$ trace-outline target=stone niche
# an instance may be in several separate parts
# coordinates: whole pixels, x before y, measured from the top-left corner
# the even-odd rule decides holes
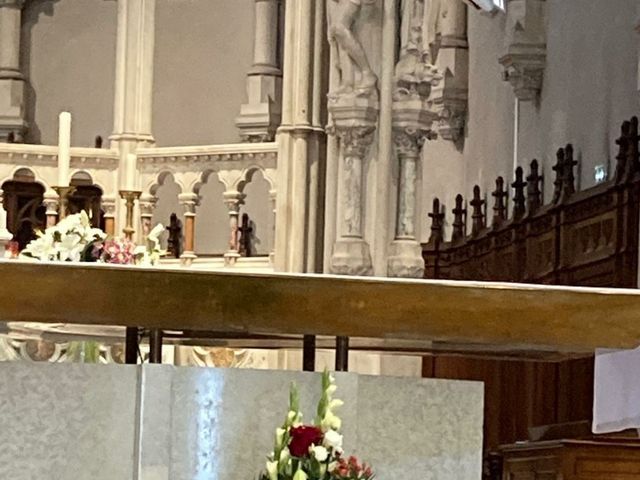
[[[289,386],[293,380],[299,385],[304,418],[312,419],[320,392],[320,374],[269,371],[141,366],[53,365],[18,363],[4,363],[0,368],[0,478],[90,478],[94,480],[166,480],[223,479],[236,480],[256,478],[272,448],[275,428],[280,425],[286,412]],[[348,373],[336,375],[338,387],[336,397],[346,401],[341,410],[346,451],[357,455],[372,464],[380,480],[390,480],[404,477],[443,480],[478,480],[481,476],[483,385],[471,382],[364,376]]]

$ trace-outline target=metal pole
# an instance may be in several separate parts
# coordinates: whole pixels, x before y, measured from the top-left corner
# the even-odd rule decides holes
[[[138,336],[138,328],[134,327],[126,327],[125,352],[125,364],[137,364],[138,358],[138,349],[139,345]]]
[[[349,337],[336,337],[335,368],[336,371],[341,371],[345,372],[348,371],[349,340]]]
[[[162,352],[163,334],[162,330],[158,329],[151,329],[150,332],[150,341],[149,339],[150,350],[149,363],[154,364],[162,364]]]
[[[311,372],[315,371],[316,341],[316,337],[313,335],[304,335],[303,340],[303,371],[307,371]]]

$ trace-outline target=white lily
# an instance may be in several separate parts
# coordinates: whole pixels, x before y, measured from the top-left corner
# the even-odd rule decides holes
[[[298,468],[298,469],[294,475],[293,480],[307,480],[308,478],[307,474],[300,468]]]
[[[287,432],[282,428],[277,428],[276,431],[276,444],[277,446],[281,446],[283,444],[284,434]]]
[[[323,444],[325,447],[333,449],[342,449],[343,441],[343,436],[335,430],[329,429],[324,435]]]
[[[267,472],[270,480],[277,480],[278,478],[278,462],[274,461],[267,461],[266,466]]]
[[[321,446],[312,446],[310,449],[310,453],[320,462],[325,462],[328,457],[328,451],[325,447]]]

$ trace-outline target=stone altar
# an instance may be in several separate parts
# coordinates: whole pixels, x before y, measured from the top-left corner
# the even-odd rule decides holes
[[[319,374],[152,366],[50,365],[0,362],[0,477],[18,480],[34,478],[112,480],[162,480],[255,479],[272,445],[274,430],[281,422],[286,410],[289,383],[293,380],[299,385],[305,418],[312,419],[320,389]],[[346,401],[341,411],[346,451],[356,454],[373,465],[380,480],[406,477],[437,480],[479,480],[481,472],[483,389],[480,383],[362,376],[348,373],[336,375],[338,388],[336,396]]]

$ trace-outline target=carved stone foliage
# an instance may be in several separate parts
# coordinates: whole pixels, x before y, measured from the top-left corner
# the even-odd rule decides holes
[[[507,20],[505,54],[498,60],[504,68],[504,79],[510,82],[518,99],[525,101],[535,100],[541,91],[546,61],[546,30],[545,26],[546,4],[545,0],[511,0],[507,12]]]

